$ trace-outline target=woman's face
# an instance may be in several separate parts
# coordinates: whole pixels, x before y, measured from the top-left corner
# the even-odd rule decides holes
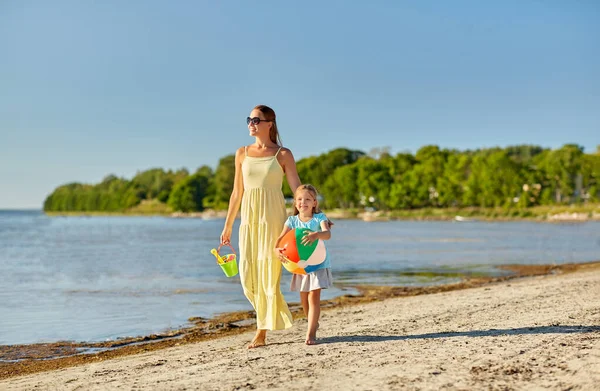
[[[295,200],[295,205],[298,210],[299,211],[304,214],[308,213],[313,211],[313,210],[317,205],[317,201],[308,190],[299,190],[296,195]]]
[[[256,109],[251,112],[249,117],[248,126],[250,136],[254,136],[255,137],[259,135],[268,135],[271,126],[271,122],[267,122],[263,113],[259,110]],[[257,124],[257,118],[261,121]]]

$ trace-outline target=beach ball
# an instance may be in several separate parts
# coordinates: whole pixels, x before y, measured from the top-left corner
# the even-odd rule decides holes
[[[302,245],[302,237],[313,231],[305,228],[297,228],[290,231],[280,240],[279,247],[283,249],[282,253],[290,262],[283,263],[284,268],[290,272],[296,274],[305,274],[318,265],[324,262],[326,257],[326,250],[324,242],[321,240],[314,241],[312,244]]]

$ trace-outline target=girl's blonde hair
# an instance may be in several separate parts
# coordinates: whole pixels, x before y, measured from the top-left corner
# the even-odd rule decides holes
[[[278,130],[276,120],[276,115],[273,109],[265,105],[257,105],[253,110],[259,110],[264,116],[266,120],[271,122],[272,124],[269,135],[270,140],[281,147],[283,146]]]
[[[300,186],[299,185],[294,194],[294,211],[293,215],[298,215],[299,211],[296,206],[296,197],[299,191],[308,191],[313,197],[317,203],[313,208],[312,212],[314,213],[312,214],[322,213],[319,207],[317,197],[318,197],[318,193],[316,189],[313,185],[308,184],[304,184]]]

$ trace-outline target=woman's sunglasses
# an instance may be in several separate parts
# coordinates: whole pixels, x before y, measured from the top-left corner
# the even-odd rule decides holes
[[[251,123],[255,125],[258,125],[261,121],[264,122],[272,122],[272,121],[261,119],[257,117],[252,117],[254,118],[248,117],[247,117],[246,121],[248,125]]]

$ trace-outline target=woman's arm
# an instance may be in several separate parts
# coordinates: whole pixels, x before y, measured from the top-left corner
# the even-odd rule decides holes
[[[288,183],[293,194],[301,183],[298,174],[295,160],[291,150],[286,148],[282,148],[278,160],[284,171]]]
[[[221,236],[221,244],[228,245],[230,244],[231,235],[232,229],[235,219],[240,207],[244,189],[243,179],[241,169],[244,153],[244,147],[240,147],[236,152],[235,163],[234,186],[230,198],[225,224]]]

